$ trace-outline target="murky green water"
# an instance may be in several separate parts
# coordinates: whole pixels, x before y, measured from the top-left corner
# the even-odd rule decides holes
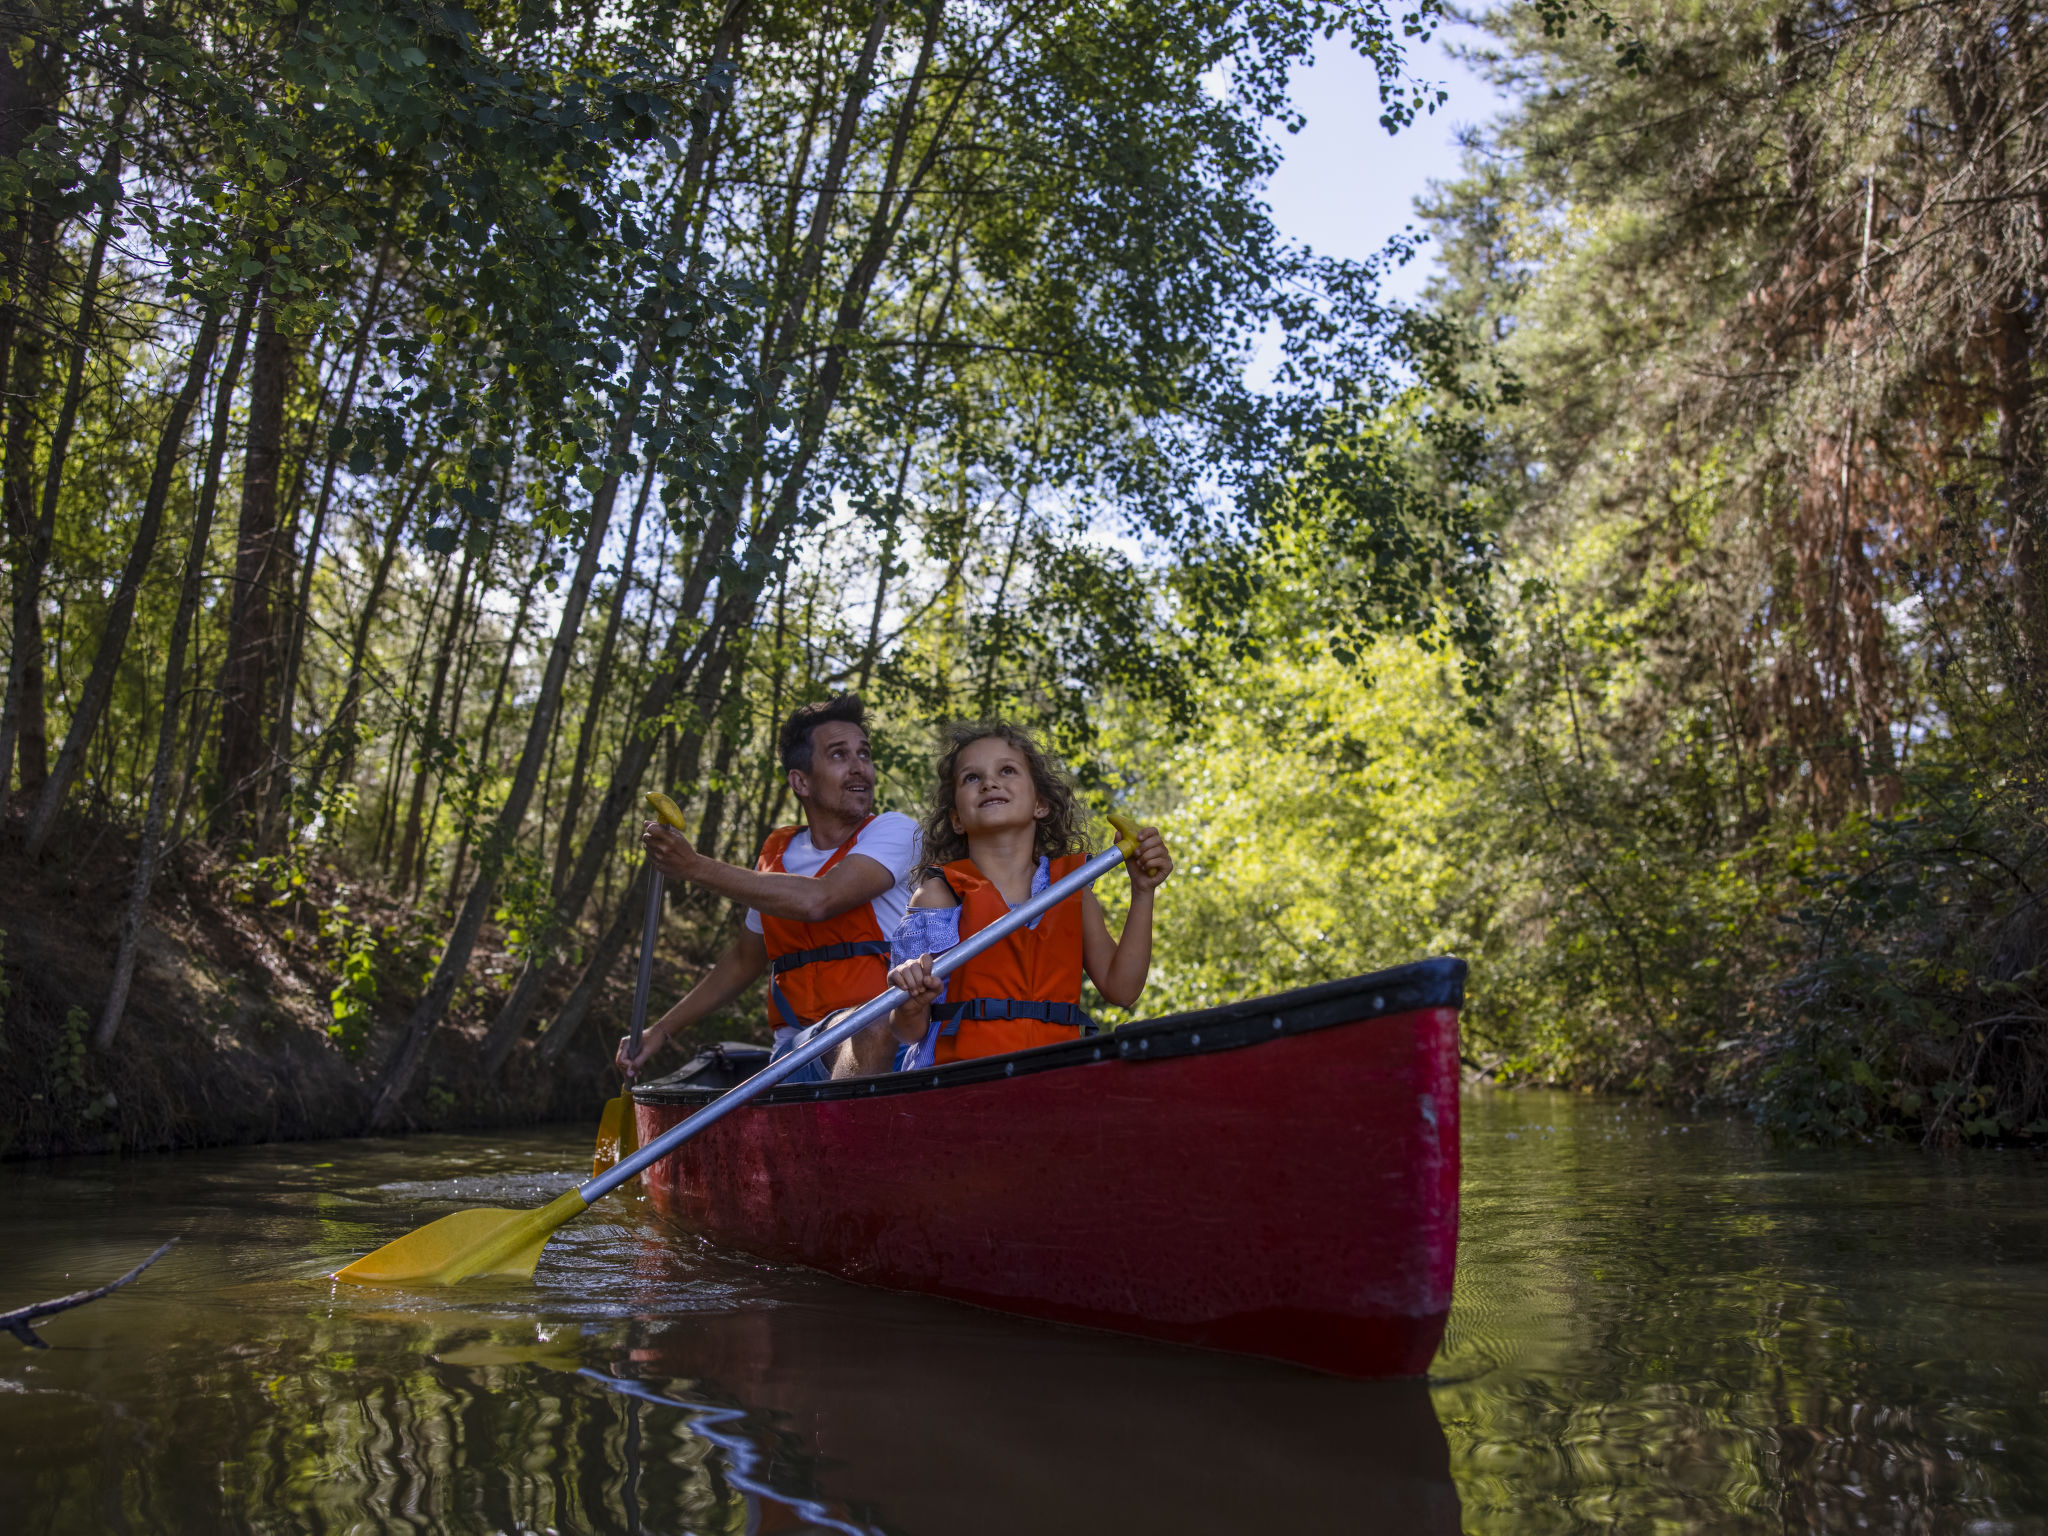
[[[1779,1152],[1738,1124],[1694,1122],[1566,1095],[1467,1099],[1465,1231],[1453,1328],[1430,1384],[1351,1384],[1279,1367],[1059,1330],[763,1267],[676,1240],[631,1204],[583,1219],[552,1244],[533,1285],[475,1286],[425,1298],[336,1289],[323,1277],[337,1262],[453,1205],[535,1203],[573,1181],[589,1137],[571,1128],[515,1136],[345,1143],[0,1168],[0,1309],[112,1278],[168,1234],[183,1243],[131,1290],[44,1324],[47,1353],[0,1338],[0,1522],[9,1532],[514,1531],[1037,1533],[1672,1530],[2048,1532],[2048,1158],[2029,1153]]]

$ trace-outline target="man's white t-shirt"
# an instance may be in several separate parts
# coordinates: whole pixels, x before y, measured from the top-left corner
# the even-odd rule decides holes
[[[893,875],[893,883],[869,903],[883,938],[893,935],[914,893],[920,838],[916,822],[900,812],[884,812],[875,816],[857,835],[848,856],[858,854],[878,862]],[[807,829],[792,838],[783,855],[784,871],[799,875],[815,875],[837,849],[816,847]],[[758,934],[763,931],[759,913],[749,908],[744,919],[747,927]]]

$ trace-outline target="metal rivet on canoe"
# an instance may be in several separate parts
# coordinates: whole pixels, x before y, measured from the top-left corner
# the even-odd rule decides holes
[[[1279,1016],[1275,1016],[1273,1020],[1273,1027],[1275,1031],[1280,1031],[1283,1027],[1283,1019]]]
[[[933,1080],[933,1086],[939,1086],[941,1079],[936,1074]]]
[[[1014,1063],[1006,1064],[1006,1076],[1014,1075]]]
[[[1380,1011],[1384,1008],[1384,1000],[1383,996],[1375,995],[1372,1001],[1372,1006],[1375,1012]]]
[[[1140,1044],[1140,1049],[1147,1051],[1149,1050],[1150,1041],[1149,1038],[1141,1041]]]
[[[1201,1038],[1198,1032],[1191,1036],[1191,1044],[1199,1046]]]
[[[1093,1050],[1093,1059],[1098,1061],[1102,1059],[1102,1050],[1098,1047]]]
[[[1120,1051],[1125,1054],[1128,1054],[1131,1048],[1129,1041],[1120,1042]]]

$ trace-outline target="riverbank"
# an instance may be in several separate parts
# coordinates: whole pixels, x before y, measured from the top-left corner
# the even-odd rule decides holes
[[[84,1152],[157,1150],[356,1135],[366,1127],[374,1083],[432,962],[439,920],[377,886],[333,869],[237,864],[192,841],[172,852],[156,882],[131,1002],[110,1051],[92,1050],[132,871],[133,841],[117,823],[80,820],[69,824],[39,862],[21,857],[18,817],[0,830],[0,1159]],[[616,1087],[608,1044],[631,1002],[632,955],[621,955],[572,1047],[545,1069],[522,1047],[494,1079],[482,1069],[480,1038],[523,962],[491,924],[397,1127],[406,1130],[475,1130],[590,1118]],[[669,956],[657,965],[656,998],[673,997],[687,978],[687,957]],[[535,1018],[545,1021],[559,998],[547,995]]]

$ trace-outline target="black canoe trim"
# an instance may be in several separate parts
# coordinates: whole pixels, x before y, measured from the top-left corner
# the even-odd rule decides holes
[[[844,1079],[827,1084],[781,1085],[766,1092],[757,1103],[782,1104],[872,1097],[958,1086],[1112,1060],[1133,1064],[1246,1047],[1288,1035],[1429,1008],[1461,1006],[1467,966],[1461,959],[1444,957],[1214,1008],[1125,1025],[1109,1033],[923,1070]],[[654,1103],[706,1103],[767,1063],[767,1049],[727,1042],[704,1052],[677,1073],[633,1089],[636,1100]]]

